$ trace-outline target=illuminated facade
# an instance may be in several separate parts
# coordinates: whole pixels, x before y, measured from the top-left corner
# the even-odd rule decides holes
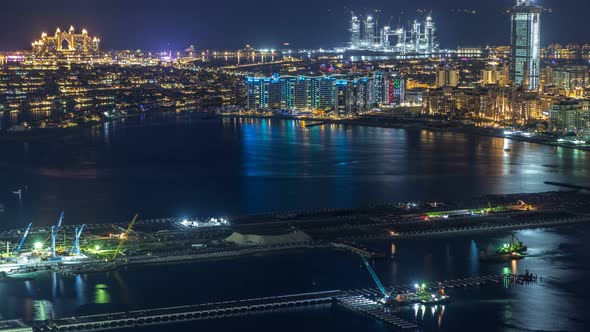
[[[431,54],[439,51],[439,46],[436,40],[436,26],[431,15],[429,15],[422,21],[414,20],[408,29],[401,27],[394,29],[390,26],[378,27],[376,18],[372,16],[368,16],[362,22],[363,28],[361,32],[361,21],[357,15],[353,13],[350,22],[350,49],[355,50],[365,50],[385,52],[392,52],[404,54]]]
[[[568,99],[570,100],[564,100],[552,106],[549,112],[550,122],[549,122],[551,130],[563,133],[573,132],[574,133],[587,133],[590,129],[590,114],[588,101]]]
[[[457,87],[460,82],[460,75],[458,70],[446,67],[437,71],[436,78],[436,84],[437,88],[444,87]]]
[[[353,13],[351,20],[351,25],[350,29],[351,37],[351,46],[354,48],[359,47],[361,44],[361,25],[359,17],[357,16]]]
[[[529,90],[535,91],[539,89],[540,77],[540,38],[541,14],[544,8],[534,5],[534,0],[517,0],[517,5],[510,10],[511,16],[511,39],[510,62],[510,78],[516,85],[524,87]]]
[[[281,76],[277,75],[270,77],[246,77],[246,87],[247,109],[257,111],[287,110],[310,111],[318,110],[335,113],[340,116],[349,115],[368,111],[377,106],[393,106],[403,104],[405,97],[405,79],[398,74],[394,74],[382,72],[374,72],[372,76],[350,78],[344,75],[318,76],[313,77],[305,76]]]
[[[49,36],[47,33],[43,33],[40,40],[33,42],[32,45],[33,53],[37,55],[48,55],[71,54],[87,54],[98,53],[100,41],[97,37],[90,37],[88,33],[84,28],[80,33],[76,33],[74,28],[72,25],[69,30],[62,32],[60,28],[58,28],[53,36]]]

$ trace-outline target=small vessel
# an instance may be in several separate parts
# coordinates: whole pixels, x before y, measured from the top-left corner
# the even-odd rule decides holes
[[[528,249],[528,247],[513,234],[512,234],[510,242],[511,243],[507,243],[499,247],[496,252],[499,254],[505,254],[516,253],[520,254],[525,253]]]
[[[504,149],[505,152],[511,152],[511,149],[509,148]]]

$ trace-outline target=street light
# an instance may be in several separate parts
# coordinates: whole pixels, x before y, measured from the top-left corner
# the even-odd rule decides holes
[[[34,245],[34,249],[39,250],[41,250],[43,247],[43,243],[39,242],[35,242]]]

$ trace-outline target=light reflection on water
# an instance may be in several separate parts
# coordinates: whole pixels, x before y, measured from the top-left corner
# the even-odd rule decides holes
[[[2,142],[5,160],[17,160],[4,165],[0,181],[7,184],[7,214],[0,217],[3,227],[20,225],[18,218],[7,218],[16,202],[10,191],[15,183],[38,183],[25,198],[25,207],[39,224],[55,223],[55,214],[64,207],[73,220],[125,215],[129,207],[141,207],[143,216],[172,216],[186,212],[190,215],[225,215],[305,208],[364,205],[384,201],[402,201],[426,199],[451,200],[492,193],[556,190],[542,181],[585,183],[590,179],[590,161],[586,152],[511,141],[504,139],[435,132],[335,125],[306,128],[299,122],[249,119],[226,119],[210,122],[179,120],[172,126],[150,123],[149,119],[144,123],[116,123],[92,132],[93,136],[58,143],[36,142],[26,145]],[[372,287],[372,283],[356,257],[324,252],[313,255],[313,261],[299,255],[250,258],[238,261],[208,262],[164,267],[139,267],[108,273],[75,277],[62,277],[48,274],[36,281],[0,283],[0,313],[3,318],[22,317],[30,319],[52,315],[60,317],[77,313],[103,311],[118,306],[130,308],[198,303],[212,300],[328,289]],[[583,259],[573,256],[588,257],[577,242],[589,233],[536,230],[518,232],[518,236],[528,245],[531,256],[521,261],[501,264],[481,264],[476,254],[504,243],[510,234],[396,242],[384,244],[384,249],[394,251],[396,260],[375,262],[378,273],[389,283],[410,283],[422,279],[446,279],[471,275],[529,270],[546,278],[542,284],[510,288],[490,294],[480,291],[455,300],[446,307],[444,317],[431,318],[431,308],[426,311],[425,324],[435,331],[439,325],[450,332],[462,328],[459,317],[472,316],[489,321],[487,325],[508,324],[539,329],[574,330],[578,329],[584,296],[588,296]],[[88,165],[90,177],[79,179],[80,165]],[[558,303],[547,308],[540,308],[538,303]],[[566,322],[559,317],[575,317]]]
[[[25,219],[33,219],[38,226],[54,223],[54,215],[64,208],[72,219],[91,222],[126,219],[132,207],[139,207],[144,218],[174,216],[184,214],[197,216],[232,215],[295,209],[362,206],[386,201],[431,200],[449,201],[493,193],[538,192],[558,189],[547,185],[543,181],[590,183],[590,158],[587,152],[512,141],[506,139],[440,132],[340,125],[304,126],[302,121],[284,121],[265,119],[239,119],[201,120],[196,117],[128,119],[83,132],[81,136],[57,142],[37,141],[24,145],[17,142],[0,142],[4,162],[0,167],[0,201],[5,205],[6,213],[0,216],[0,228],[21,227],[24,222],[18,214],[18,203],[11,191],[24,184],[30,185],[24,199]]]
[[[585,284],[588,272],[571,267],[583,265],[588,256],[586,243],[578,235],[584,237],[590,233],[590,226],[582,229],[518,231],[517,235],[525,244],[546,254],[504,263],[480,263],[475,253],[479,246],[498,245],[511,235],[505,232],[494,235],[475,235],[449,239],[398,240],[395,244],[396,260],[377,260],[373,265],[385,284],[429,281],[424,276],[431,273],[432,279],[441,280],[473,275],[522,272],[526,270],[544,277],[542,282],[529,285],[511,285],[505,289],[501,287],[483,287],[460,291],[447,289],[453,300],[445,306],[417,306],[395,309],[402,318],[418,321],[428,331],[451,331],[485,324],[491,326],[507,326],[515,329],[526,328],[541,330],[580,330],[585,316],[583,301],[590,292]],[[72,277],[62,277],[50,274],[33,281],[4,283],[0,281],[0,295],[5,301],[0,302],[0,312],[4,318],[23,317],[27,319],[38,319],[67,316],[78,313],[88,314],[107,311],[190,304],[210,301],[318,290],[375,287],[356,256],[330,251],[315,251],[313,256],[318,265],[312,264],[300,254],[272,255],[246,258],[242,261],[227,260],[177,265],[135,267],[118,271]],[[392,250],[392,243],[386,243],[386,248]],[[235,273],[227,274],[227,269],[234,269]],[[563,321],[564,314],[571,318]],[[154,284],[151,280],[162,280]]]

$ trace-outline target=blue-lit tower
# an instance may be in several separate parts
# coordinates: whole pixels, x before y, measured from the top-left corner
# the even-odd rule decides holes
[[[510,62],[510,78],[517,86],[521,86],[529,90],[538,90],[540,78],[540,61],[541,15],[543,11],[542,7],[535,5],[533,0],[516,0],[516,6],[510,10],[511,18],[511,39]]]

